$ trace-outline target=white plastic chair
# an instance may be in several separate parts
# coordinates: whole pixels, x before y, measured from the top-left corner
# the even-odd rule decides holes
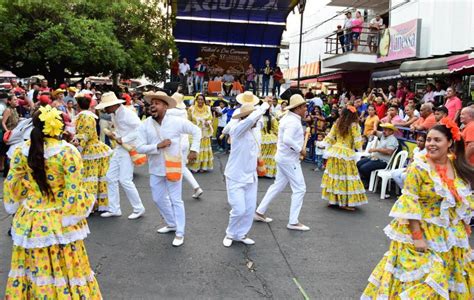
[[[369,157],[371,155],[368,151],[376,147],[378,141],[378,137],[377,136],[373,136],[372,140],[367,143],[366,147],[363,152],[356,152],[357,160],[358,162],[361,158],[365,157]]]
[[[375,191],[377,186],[379,177],[382,178],[380,199],[385,199],[386,197],[386,190],[388,185],[390,191],[390,181],[392,178],[392,171],[403,167],[405,164],[408,157],[408,152],[404,150],[397,153],[397,154],[393,160],[390,169],[383,170],[379,170],[376,175],[374,191]]]
[[[371,172],[369,184],[369,191],[375,192],[375,188],[376,186],[375,182],[377,177],[377,173],[382,170],[388,170],[390,169],[393,162],[394,158],[396,155],[397,148],[395,148],[393,152],[387,165],[384,169],[378,169]]]

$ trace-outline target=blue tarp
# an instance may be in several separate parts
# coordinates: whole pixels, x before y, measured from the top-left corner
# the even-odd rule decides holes
[[[250,61],[257,67],[262,67],[265,59],[270,59],[274,66],[278,52],[282,35],[288,15],[297,3],[297,0],[174,0],[174,11],[176,15],[176,21],[173,31],[181,57],[187,57],[191,64],[199,54],[200,46],[208,44],[226,44],[245,47],[245,43],[251,50],[251,56]],[[255,22],[265,22],[265,24],[255,24]]]

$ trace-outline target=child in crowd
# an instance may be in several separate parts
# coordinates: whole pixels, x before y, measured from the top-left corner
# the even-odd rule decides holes
[[[314,162],[315,160],[316,167],[313,171],[320,171],[324,170],[324,163],[323,156],[325,149],[324,143],[323,142],[324,138],[324,134],[322,133],[318,133],[317,136],[317,141],[315,141],[315,157]]]

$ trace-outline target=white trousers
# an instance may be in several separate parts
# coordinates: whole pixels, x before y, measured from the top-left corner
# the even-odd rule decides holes
[[[228,201],[231,207],[228,226],[225,234],[230,238],[237,240],[242,239],[247,235],[251,228],[256,205],[258,184],[258,180],[252,183],[240,183],[227,178],[226,177],[226,182]]]
[[[182,200],[182,180],[175,182],[168,181],[165,176],[157,176],[150,173],[150,183],[153,201],[155,202],[160,211],[161,215],[169,227],[176,227],[176,236],[183,237],[185,228],[185,212],[184,203]]]
[[[131,158],[128,152],[122,148],[116,148],[110,161],[109,168],[106,177],[108,183],[109,211],[113,213],[121,213],[120,205],[119,182],[125,192],[130,203],[133,208],[133,212],[137,213],[143,211],[144,207],[140,198],[139,194],[133,181],[133,176],[134,166]]]
[[[299,222],[298,218],[303,202],[304,196],[306,191],[306,187],[302,170],[300,163],[288,164],[276,163],[277,172],[276,170],[276,177],[274,183],[270,186],[256,211],[260,214],[265,214],[269,205],[286,187],[289,182],[292,191],[290,212],[289,219],[289,224],[298,224]]]
[[[191,185],[193,189],[199,188],[200,186],[194,177],[191,171],[187,168],[185,164],[183,164],[182,174],[184,179]]]

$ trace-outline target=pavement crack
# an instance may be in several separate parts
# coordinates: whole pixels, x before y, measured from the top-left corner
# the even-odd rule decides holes
[[[97,264],[95,265],[93,269],[95,274],[97,275],[101,274],[101,269],[103,265],[103,261],[108,258],[106,257],[108,256],[102,256],[99,260]]]
[[[261,289],[256,288],[258,287],[252,286],[247,286],[251,288],[260,295],[265,298],[272,299],[274,298],[271,289],[267,283],[266,279],[258,272],[257,271],[255,262],[252,260],[249,254],[249,246],[245,245],[244,248],[243,253],[246,267],[255,277],[258,281],[260,283]]]
[[[222,177],[222,181],[225,182],[225,177],[224,173],[225,171],[225,167],[221,159],[221,156],[216,156],[218,155],[214,156],[215,160],[217,157],[217,160],[220,172]]]

